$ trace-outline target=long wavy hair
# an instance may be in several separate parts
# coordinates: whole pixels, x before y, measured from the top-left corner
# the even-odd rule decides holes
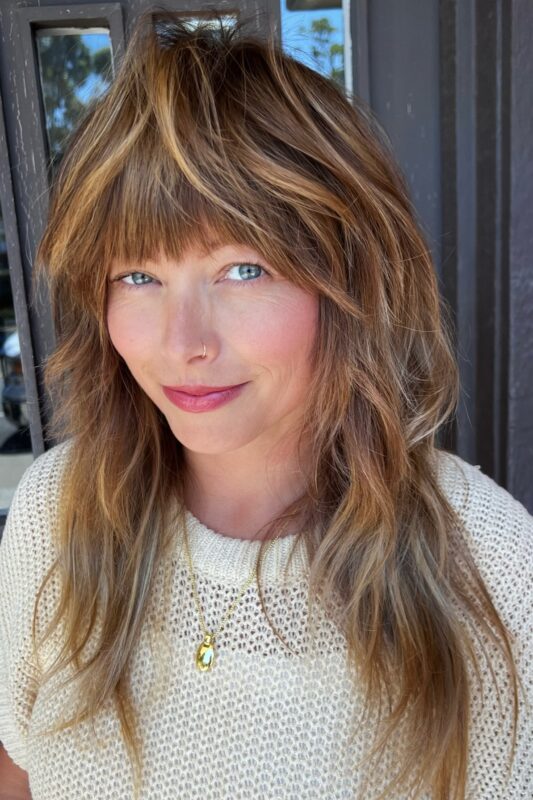
[[[304,416],[302,440],[312,442],[306,492],[265,528],[265,538],[280,535],[296,521],[309,558],[309,602],[333,609],[346,637],[349,661],[369,709],[379,708],[379,734],[368,757],[378,757],[401,724],[407,725],[400,771],[380,797],[388,797],[404,786],[439,800],[464,800],[467,774],[471,691],[469,663],[480,676],[474,644],[478,631],[485,631],[501,650],[510,669],[516,738],[518,679],[510,637],[468,549],[462,520],[439,485],[435,464],[438,433],[456,410],[460,388],[449,311],[440,295],[434,266],[389,140],[367,106],[333,82],[282,51],[275,39],[246,30],[246,21],[191,24],[159,4],[140,15],[110,88],[90,105],[70,138],[52,183],[48,221],[37,251],[34,276],[47,282],[58,342],[44,369],[54,412],[47,436],[73,440],[73,456],[62,480],[57,535],[61,598],[42,640],[63,622],[64,646],[49,675],[73,665],[82,706],[60,729],[92,717],[111,699],[133,764],[136,797],[142,780],[141,740],[128,681],[129,661],[143,626],[155,580],[176,530],[169,497],[183,515],[184,462],[182,450],[162,413],[144,393],[112,345],[106,326],[107,276],[112,259],[139,264],[162,254],[178,260],[189,245],[209,246],[211,239],[249,244],[289,280],[319,296],[319,320],[314,352],[314,376]],[[97,629],[99,634],[89,658],[83,658],[84,647]],[[260,544],[258,582],[262,604],[261,567],[266,542]]]

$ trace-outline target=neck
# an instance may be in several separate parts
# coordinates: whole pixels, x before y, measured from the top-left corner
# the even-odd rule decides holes
[[[286,445],[276,458],[246,457],[239,451],[213,455],[188,452],[185,491],[185,505],[197,519],[209,528],[230,537],[242,539],[265,538],[260,529],[283,511],[305,492],[306,477],[298,464],[295,449],[288,453]],[[289,533],[295,533],[291,526]]]

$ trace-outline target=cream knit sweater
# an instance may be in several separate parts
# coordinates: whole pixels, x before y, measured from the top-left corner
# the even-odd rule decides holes
[[[360,726],[361,703],[347,670],[343,639],[325,616],[317,628],[317,650],[309,656],[304,645],[307,555],[301,546],[284,582],[280,575],[294,537],[279,539],[267,554],[265,578],[267,610],[292,649],[277,640],[261,610],[255,584],[250,585],[220,636],[216,663],[210,672],[201,673],[193,660],[202,635],[179,536],[170,568],[170,608],[163,621],[168,647],[164,647],[149,616],[132,664],[131,681],[141,723],[146,766],[142,800],[233,800],[251,797],[266,800],[325,800],[359,798],[362,773],[351,766],[362,756],[371,734],[371,720]],[[39,671],[31,656],[30,623],[36,591],[53,558],[52,536],[62,468],[70,442],[61,443],[37,458],[25,472],[13,499],[0,549],[0,740],[13,760],[28,773],[33,800],[129,800],[132,796],[131,768],[119,732],[118,721],[110,707],[96,719],[94,733],[89,722],[51,737],[38,734],[57,721],[62,702],[68,703],[71,695],[50,696],[49,684],[39,685]],[[438,451],[439,479],[466,523],[476,560],[499,612],[515,636],[514,650],[528,701],[533,705],[533,519],[519,502],[478,469],[456,456]],[[467,800],[533,800],[533,718],[522,697],[516,760],[506,789],[505,772],[509,741],[511,703],[504,704],[502,717],[489,680],[484,709],[475,693]],[[215,629],[251,571],[260,542],[233,539],[209,529],[187,512],[191,552],[207,627]],[[373,800],[395,773],[399,760],[386,757],[365,774],[371,785],[363,800]],[[39,625],[45,624],[57,599],[58,585],[52,581]],[[155,681],[162,663],[170,664],[167,683]],[[493,665],[500,681],[503,663],[497,658]],[[350,744],[347,738],[353,724],[357,733]],[[54,647],[40,656],[47,664]],[[162,607],[157,589],[153,608]],[[485,642],[489,655],[494,655],[493,644]],[[482,660],[484,678],[490,673]]]

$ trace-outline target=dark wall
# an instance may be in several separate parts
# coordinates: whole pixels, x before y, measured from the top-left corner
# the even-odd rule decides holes
[[[533,282],[531,209],[533,186],[533,1],[521,0],[351,0],[351,24],[355,92],[370,103],[390,137],[409,184],[423,230],[432,251],[443,295],[452,310],[463,392],[456,420],[442,433],[441,443],[495,478],[533,512],[533,485],[530,466],[533,454]],[[61,2],[57,0],[3,0],[0,6],[0,193],[28,399],[32,444],[36,456],[49,445],[42,436],[48,412],[41,379],[41,365],[54,342],[46,296],[29,304],[33,255],[46,215],[47,185],[41,111],[38,105],[30,26],[36,21],[94,19],[110,26],[114,48],[118,51],[137,13],[151,3],[140,0],[119,3]],[[240,2],[245,13],[256,9],[279,24],[279,7],[273,0]],[[196,1],[167,3],[190,13],[205,6]],[[234,11],[225,0],[216,7]]]
[[[369,101],[391,138],[398,158],[411,187],[412,195],[430,246],[440,269],[440,240],[442,232],[440,185],[441,180],[439,106],[439,27],[438,4],[434,2],[413,2],[414,15],[405,13],[406,2],[392,3],[388,0],[375,0],[370,4],[369,27]]]
[[[457,355],[461,372],[462,394],[456,420],[443,434],[442,443],[485,471],[533,511],[532,453],[533,448],[533,276],[531,207],[533,196],[533,4],[527,0],[375,0],[355,1],[352,25],[356,69],[354,90],[370,103],[390,137],[412,191],[421,224],[433,255],[443,294],[453,311]]]

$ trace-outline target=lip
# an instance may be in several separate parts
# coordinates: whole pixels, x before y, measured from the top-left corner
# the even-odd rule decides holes
[[[211,386],[199,384],[195,385],[165,386],[164,389],[168,389],[175,392],[185,393],[189,395],[199,396],[228,390],[234,388],[239,385]]]
[[[240,395],[247,383],[243,383],[232,387],[226,388],[220,391],[213,391],[206,394],[194,395],[180,390],[176,390],[169,387],[163,386],[163,391],[166,396],[171,402],[182,410],[197,413],[215,409],[232,400]]]

